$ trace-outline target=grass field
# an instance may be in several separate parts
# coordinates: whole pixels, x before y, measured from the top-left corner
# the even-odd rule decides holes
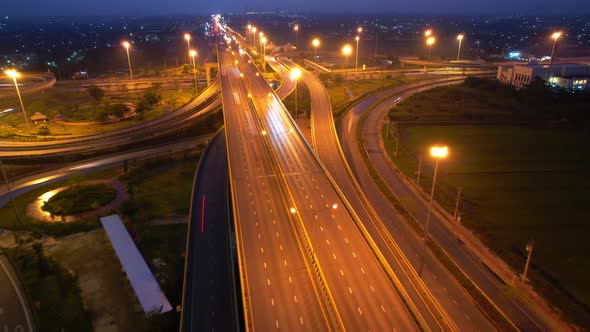
[[[392,158],[405,174],[413,178],[418,165],[418,154],[426,154],[429,145],[436,142],[448,144],[451,150],[449,158],[439,164],[440,179],[437,183],[437,200],[452,213],[457,187],[463,187],[464,201],[462,208],[462,222],[476,233],[517,271],[523,270],[526,253],[524,249],[527,242],[534,239],[535,243],[531,280],[553,302],[588,325],[589,321],[583,307],[590,305],[590,263],[587,257],[590,245],[586,238],[590,228],[588,216],[590,212],[590,154],[587,135],[581,132],[563,129],[537,129],[528,127],[471,125],[467,126],[426,126],[408,125],[401,128],[400,146],[397,159]],[[427,193],[430,189],[433,166],[432,161],[426,156],[423,163],[423,174],[421,184]],[[391,156],[394,144],[391,139],[386,144]],[[577,300],[583,302],[582,306],[571,306]]]
[[[369,80],[349,81],[345,81],[339,84],[328,84],[327,89],[330,97],[330,101],[333,108],[343,104],[350,100],[358,97],[364,94],[378,89],[384,87],[391,87],[407,83],[411,79],[396,77],[392,79]]]
[[[118,93],[117,91],[111,91],[106,95],[97,104],[86,91],[71,91],[63,88],[55,87],[50,89],[22,97],[30,122],[30,116],[37,112],[45,114],[50,121],[58,114],[64,116],[63,120],[73,122],[91,122],[96,121],[97,115],[105,109],[109,104],[126,103],[137,103],[143,97],[143,92]],[[74,135],[109,131],[128,126],[136,122],[135,119],[113,123],[97,125],[73,125],[50,122],[48,126],[52,135]],[[16,126],[22,131],[28,133],[36,133],[36,126],[31,126],[30,130],[25,127],[22,113],[19,108],[17,98],[11,97],[0,98],[0,103],[18,110],[0,118],[0,124]],[[194,97],[193,90],[182,88],[176,89],[158,89],[157,93],[162,96],[162,102],[169,104],[172,109],[182,105]],[[144,113],[143,120],[155,118],[164,114],[166,106],[162,103],[155,106]]]

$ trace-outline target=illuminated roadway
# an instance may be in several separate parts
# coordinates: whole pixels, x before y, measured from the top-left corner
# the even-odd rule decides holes
[[[354,331],[361,330],[383,331],[388,330],[411,331],[418,328],[413,318],[359,230],[344,202],[300,133],[289,117],[281,102],[272,92],[265,80],[260,76],[256,76],[257,69],[243,57],[239,64],[245,76],[244,80],[249,87],[256,110],[262,127],[266,132],[276,163],[280,169],[280,176],[289,193],[289,200],[293,205],[297,221],[304,226],[330,291],[331,300],[335,304],[343,328]],[[225,97],[227,88],[222,85],[222,93]],[[246,236],[243,241],[251,241]],[[233,155],[230,148],[230,160]],[[235,79],[240,80],[238,73]],[[222,68],[222,82],[224,73]]]
[[[0,149],[0,158],[10,159],[42,158],[56,155],[63,156],[67,154],[79,154],[119,147],[146,140],[155,138],[178,131],[182,127],[191,123],[196,119],[204,117],[220,107],[220,101],[217,97],[219,92],[219,82],[216,80],[198,96],[185,105],[169,113],[155,119],[143,122],[139,124],[111,132],[77,136],[70,138],[51,141],[18,142],[3,140]]]
[[[560,330],[550,319],[533,311],[505,294],[503,290],[506,286],[498,277],[494,276],[476,255],[465,248],[449,228],[445,226],[445,222],[436,213],[431,216],[430,235],[467,275],[508,317],[516,326],[525,331]],[[394,99],[400,97],[404,99],[416,93],[433,87],[425,86],[404,91],[400,89],[385,91],[379,94],[372,100],[376,105],[369,112],[362,130],[363,141],[371,161],[384,180],[396,195],[415,201],[417,222],[422,223],[426,219],[427,207],[417,197],[416,193],[408,188],[408,184],[392,168],[379,142],[381,123],[388,110],[394,106]],[[349,151],[351,164],[357,173],[367,193],[374,201],[382,200],[380,192],[374,183],[363,162],[359,157],[358,146],[356,142],[356,136],[359,114],[367,110],[369,105],[360,105],[348,112],[342,122],[341,131],[345,149]],[[409,238],[413,231],[406,227],[397,227],[400,234],[406,233]],[[432,271],[432,265],[426,264],[426,269]],[[355,136],[355,141],[349,138]]]
[[[246,330],[270,331],[285,328],[319,331],[328,329],[328,323],[323,314],[324,310],[318,297],[292,225],[292,220],[278,184],[278,180],[248,99],[248,94],[234,58],[224,47],[219,46],[219,55],[220,73],[226,132],[230,179],[239,260],[242,277],[242,290]]]

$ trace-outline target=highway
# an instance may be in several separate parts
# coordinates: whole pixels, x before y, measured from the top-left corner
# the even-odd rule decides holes
[[[39,92],[46,89],[50,88],[56,83],[56,79],[53,74],[45,73],[21,73],[17,81],[22,96],[27,95]],[[0,88],[0,98],[11,96],[16,96],[15,88],[14,87],[12,78],[5,76],[0,76],[0,80],[3,80],[4,86]],[[36,80],[40,80],[40,83],[35,82],[31,83],[30,79]]]
[[[417,266],[411,266],[406,257],[420,247],[419,242],[415,239],[410,251],[406,245],[400,247],[404,250],[399,249],[398,242],[407,240],[399,238],[398,233],[385,226],[401,221],[401,216],[385,201],[386,208],[374,206],[385,202],[367,198],[367,194],[362,192],[361,187],[354,176],[342,151],[335,127],[327,90],[316,76],[300,67],[302,73],[301,79],[309,88],[311,100],[311,121],[313,146],[322,162],[330,172],[342,190],[397,275],[407,277],[402,279],[404,287],[409,292],[416,289],[412,297],[417,304],[423,303],[422,312],[444,310],[438,307],[439,302],[445,310],[437,315],[449,315],[454,322],[463,329],[486,331],[491,331],[495,329],[473,303],[471,298],[453,278],[447,270],[439,264],[435,264],[435,273],[434,278],[430,275],[424,281],[426,285],[422,285],[414,270]],[[280,58],[280,63],[274,59],[269,59],[269,64],[284,77],[287,73],[283,72],[286,68],[291,69],[299,66],[285,58]],[[348,138],[355,137],[357,133],[348,131]],[[431,254],[428,261],[437,262]],[[431,321],[436,318],[432,316]],[[432,294],[437,295],[432,298]]]
[[[204,136],[182,140],[175,142],[127,151],[98,158],[88,159],[75,162],[65,166],[21,177],[10,179],[10,186],[15,197],[29,191],[44,185],[65,179],[73,173],[78,173],[85,174],[120,165],[126,160],[134,160],[151,158],[158,155],[162,155],[185,150],[191,147],[206,143],[211,139],[211,135]],[[5,185],[0,185],[0,207],[5,206],[9,201],[9,196]]]
[[[418,328],[414,319],[378,260],[359,230],[343,197],[326,173],[279,100],[273,93],[264,79],[256,75],[257,69],[244,58],[240,64],[261,124],[261,128],[265,131],[284,184],[288,189],[294,215],[303,226],[323,274],[344,329],[353,330],[371,330],[375,331],[390,330],[410,331]]]
[[[201,156],[195,176],[189,215],[189,224],[187,234],[187,245],[181,321],[181,331],[239,331],[238,301],[235,284],[235,278],[231,244],[232,242],[231,219],[228,186],[228,168],[226,156],[225,134],[222,130],[215,136]]]
[[[0,158],[5,160],[10,159],[43,158],[57,155],[62,156],[70,154],[88,153],[110,149],[159,137],[176,131],[183,126],[205,116],[218,109],[221,103],[217,97],[219,93],[219,82],[215,81],[196,98],[174,111],[155,119],[143,122],[139,124],[111,132],[88,135],[74,136],[70,138],[50,141],[28,142],[2,141],[0,148]]]
[[[433,87],[433,85],[425,86],[415,85],[414,87],[384,91],[359,104],[348,112],[340,123],[339,132],[348,159],[367,196],[373,201],[377,202],[386,200],[369,173],[361,157],[356,138],[357,125],[361,114],[370,108],[362,133],[364,146],[373,164],[383,179],[396,196],[411,200],[418,210],[414,217],[418,223],[423,224],[426,218],[427,207],[424,201],[418,198],[416,192],[410,189],[406,180],[402,176],[392,169],[391,162],[385,154],[380,141],[380,136],[383,118],[389,109],[394,106],[394,100],[398,98],[404,99],[413,94]],[[459,267],[509,318],[517,327],[525,331],[538,331],[557,330],[547,317],[541,317],[513,299],[507,296],[503,290],[507,286],[499,278],[491,273],[483,264],[477,254],[467,249],[457,238],[438,215],[433,213],[430,228],[430,236],[454,261]],[[414,231],[401,221],[391,225],[391,230],[406,239],[416,238]],[[417,265],[419,249],[415,245],[408,243],[404,249],[413,262]],[[426,261],[425,270],[427,275],[435,272],[436,266],[433,261]],[[385,203],[380,203],[384,206],[391,204]],[[368,107],[374,103],[374,108]],[[452,82],[444,83],[439,84],[452,84]]]
[[[19,281],[9,260],[2,254],[0,254],[0,330],[4,332],[13,331],[26,332],[30,332],[34,331],[33,318],[26,303],[27,299],[22,289]]]
[[[221,77],[222,100],[224,111],[231,194],[241,278],[242,301],[244,309],[245,329],[267,331],[284,328],[320,331],[329,329],[330,323],[326,318],[314,283],[303,255],[299,238],[295,234],[291,218],[281,189],[248,98],[248,94],[234,57],[220,45],[218,52]]]

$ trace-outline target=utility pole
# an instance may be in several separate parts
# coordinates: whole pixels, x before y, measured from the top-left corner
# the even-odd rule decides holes
[[[0,161],[0,167],[2,171],[5,182],[9,196],[10,199],[13,206],[14,212],[18,223],[22,223],[21,222],[16,204],[9,182],[4,166],[1,160]]]
[[[528,272],[532,255],[534,245],[534,241],[530,241],[526,246],[526,250],[528,253],[528,254],[523,275],[522,276],[522,280],[523,282],[527,280],[526,276]]]
[[[454,219],[457,220],[459,207],[460,200],[462,189],[462,187],[459,187],[456,201],[454,213]]]
[[[416,184],[419,185],[419,183],[421,172],[422,157],[420,154],[419,158],[419,162],[417,174]]]

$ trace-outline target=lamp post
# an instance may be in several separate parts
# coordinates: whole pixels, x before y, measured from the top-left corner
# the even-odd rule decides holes
[[[363,28],[359,26],[357,29],[357,33],[360,34],[363,32]]]
[[[11,69],[5,71],[5,74],[13,79],[13,81],[17,94],[23,114],[27,128],[31,129],[30,128],[30,127],[27,116],[22,98],[20,91],[18,87],[17,78],[20,77],[20,73],[15,70]]]
[[[263,70],[266,71],[265,54],[265,50],[266,46],[267,38],[263,36],[261,39],[261,41],[263,49],[262,57],[263,63]]]
[[[251,29],[253,36],[253,47],[256,47],[256,33],[257,29],[256,27],[252,27],[252,31]]]
[[[130,80],[133,80],[133,76],[131,63],[129,50],[130,46],[130,44],[128,41],[124,41],[122,44],[126,50],[127,57],[128,61],[129,70]]]
[[[345,57],[345,68],[349,67],[348,66],[348,56],[351,54],[352,50],[351,46],[347,44],[345,45],[344,45],[342,49],[342,53]]]
[[[458,43],[458,49],[457,58],[457,62],[460,61],[460,56],[462,41],[464,37],[464,35],[463,34],[459,34],[457,37]]]
[[[250,44],[250,36],[251,38],[250,34],[252,29],[252,25],[251,24],[247,24],[246,31],[246,44]]]
[[[317,61],[317,49],[320,45],[320,40],[318,38],[314,38],[312,41],[312,45],[314,48],[314,61]]]
[[[295,119],[299,118],[298,117],[298,96],[297,92],[298,84],[298,80],[301,76],[302,72],[299,68],[295,68],[291,71],[290,75],[291,81],[295,81]]]
[[[195,93],[198,93],[198,83],[196,73],[196,65],[195,58],[197,55],[197,51],[195,50],[191,50],[190,49],[189,54],[192,59],[193,70],[194,76],[195,89]]]
[[[554,41],[553,45],[550,59],[549,70],[547,80],[549,80],[552,73],[552,68],[554,60],[554,57],[558,39],[562,36],[562,32],[554,32],[551,37]]]
[[[433,197],[435,189],[436,182],[438,169],[438,163],[440,159],[444,159],[448,156],[449,150],[447,146],[441,146],[435,145],[430,148],[430,154],[435,160],[435,165],[432,185],[428,210],[427,217],[424,229],[423,244],[423,250],[419,268],[418,273],[420,277],[423,268],[424,262],[424,257],[426,249],[426,243],[428,235],[430,219],[431,217],[433,202]]]
[[[260,31],[258,34],[258,37],[260,37],[260,56],[262,56],[262,37],[264,37],[264,32]]]
[[[359,47],[359,43],[360,37],[358,36],[355,37],[356,42],[356,46],[355,61],[355,74],[358,70],[358,61]],[[361,29],[360,27],[359,29]]]
[[[436,41],[435,37],[431,37],[428,37],[426,41],[426,45],[428,46],[427,65],[426,63],[425,69],[426,73],[428,73],[428,69],[427,66],[428,66],[430,61],[431,51],[432,46],[435,42]]]
[[[184,39],[186,40],[187,44],[187,55],[190,54],[191,49],[190,44],[191,37],[190,34],[186,33],[184,35]],[[190,64],[190,55],[187,60]]]
[[[293,28],[295,35],[296,39],[295,42],[295,46],[297,49],[298,45],[298,37],[299,25],[297,24],[295,24]]]

